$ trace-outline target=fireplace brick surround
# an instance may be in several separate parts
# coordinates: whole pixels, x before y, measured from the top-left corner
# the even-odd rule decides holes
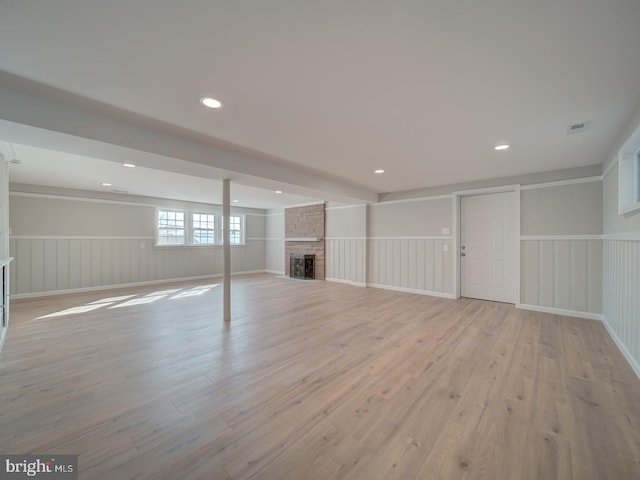
[[[291,254],[300,254],[315,255],[315,279],[325,280],[325,204],[317,204],[308,206],[285,208],[285,262],[284,271],[289,273],[289,264]],[[317,241],[291,240],[286,239],[306,239],[309,238],[317,238],[321,239]]]

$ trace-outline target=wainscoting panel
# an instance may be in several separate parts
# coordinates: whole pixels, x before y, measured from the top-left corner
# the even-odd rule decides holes
[[[603,299],[604,297],[603,311],[607,328],[638,376],[640,377],[640,273],[639,269],[640,261],[640,240],[604,240],[603,256],[604,272]]]
[[[283,270],[283,266],[285,263],[284,257],[285,251],[285,247],[284,238],[267,238],[264,240],[265,256],[265,270],[274,273],[280,273],[284,274]]]
[[[328,238],[325,240],[326,256],[326,279],[334,281],[340,281],[363,286],[366,282],[366,239],[362,238]]]
[[[221,247],[167,247],[155,248],[151,238],[52,238],[20,237],[10,239],[11,256],[15,257],[11,270],[11,294],[24,295],[145,282],[223,274],[223,253]],[[261,239],[246,239],[246,246],[231,247],[232,272],[261,271],[265,269],[265,241]]]
[[[521,244],[521,303],[527,305],[552,308],[569,311],[602,314],[602,239],[559,239],[523,240]]]
[[[368,284],[392,287],[403,290],[430,293],[452,294],[453,290],[452,280],[453,266],[452,256],[453,248],[453,241],[449,238],[369,238],[367,252],[369,264],[368,279]],[[445,245],[448,251],[444,253]]]

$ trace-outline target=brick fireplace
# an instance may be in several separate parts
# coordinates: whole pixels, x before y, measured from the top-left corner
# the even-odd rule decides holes
[[[320,204],[299,207],[285,208],[285,261],[284,272],[290,272],[291,263],[291,255],[314,255],[314,269],[315,279],[324,280],[325,276],[325,204]]]

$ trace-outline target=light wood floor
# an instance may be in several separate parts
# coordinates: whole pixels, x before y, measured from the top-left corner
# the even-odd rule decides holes
[[[4,351],[0,355],[0,453],[79,454],[80,479],[367,479],[534,479],[619,480],[640,478],[640,383],[599,322],[517,310],[511,305],[465,299],[455,301],[323,282],[294,281],[266,274],[233,279],[234,319],[228,328],[221,320],[221,287],[207,282],[169,285],[12,302],[12,321]]]

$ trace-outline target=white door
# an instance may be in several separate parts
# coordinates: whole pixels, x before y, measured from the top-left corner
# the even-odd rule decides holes
[[[461,296],[510,303],[515,303],[515,290],[516,286],[515,271],[515,191],[499,193],[461,197],[461,233],[460,252]]]

